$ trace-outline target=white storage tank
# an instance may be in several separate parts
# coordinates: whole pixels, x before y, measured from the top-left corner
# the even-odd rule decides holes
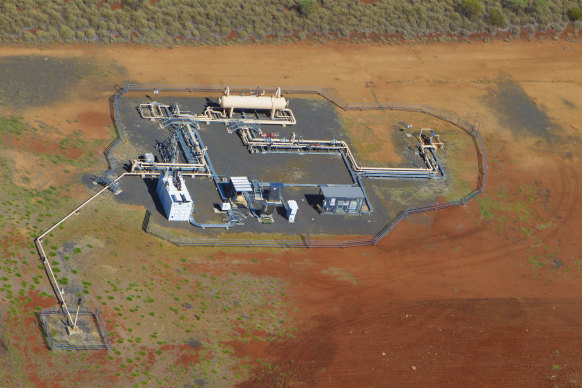
[[[261,96],[246,96],[228,95],[219,97],[219,103],[222,108],[227,109],[231,108],[240,109],[250,109],[273,110],[282,110],[286,108],[289,102],[283,97]]]
[[[230,95],[228,89],[227,89],[224,96],[219,97],[219,103],[221,108],[229,110],[229,117],[232,117],[233,109],[246,109],[269,110],[271,118],[273,118],[275,112],[286,109],[288,105],[288,100],[285,98],[280,96],[280,89],[278,89],[274,96],[264,96],[252,95],[248,96],[236,95]]]

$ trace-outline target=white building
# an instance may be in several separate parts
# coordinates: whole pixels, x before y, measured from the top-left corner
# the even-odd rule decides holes
[[[189,221],[193,210],[193,201],[187,189],[182,176],[180,173],[173,173],[169,171],[165,171],[160,174],[160,176],[157,187],[157,193],[167,217],[171,221]]]

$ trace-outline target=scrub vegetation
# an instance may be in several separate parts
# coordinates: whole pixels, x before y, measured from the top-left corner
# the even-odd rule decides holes
[[[365,1],[347,0],[222,0],[211,1],[189,0],[94,0],[72,1],[32,0],[5,0],[0,3],[0,41],[4,43],[26,43],[39,44],[83,42],[107,43],[112,42],[134,42],[142,44],[178,44],[195,45],[222,44],[226,42],[250,42],[341,39],[386,41],[395,38],[425,36],[431,34],[464,34],[472,32],[495,32],[497,28],[508,29],[517,34],[522,26],[528,26],[530,31],[547,30],[563,31],[571,22],[579,28],[582,15],[581,2],[573,0],[434,0],[429,1],[411,0],[369,0]]]

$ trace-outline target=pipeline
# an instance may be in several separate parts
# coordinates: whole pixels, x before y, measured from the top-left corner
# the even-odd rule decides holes
[[[180,129],[181,139],[180,143],[184,155],[188,155],[187,160],[194,163],[149,163],[138,161],[132,162],[132,172],[143,170],[144,174],[149,173],[151,169],[166,169],[170,168],[174,170],[185,171],[191,171],[191,174],[198,175],[208,176],[212,178],[222,202],[228,201],[222,189],[220,179],[216,173],[207,150],[199,134],[199,123],[188,115],[182,115],[178,116],[154,116],[151,120],[164,118],[165,120],[160,124],[163,129],[172,126]],[[237,224],[236,216],[232,210],[227,210],[228,221],[223,224],[204,224],[196,222],[192,215],[189,221],[192,225],[204,228],[228,228]],[[141,104],[139,111],[145,119],[151,117],[143,114],[143,106],[149,106],[153,104]],[[173,111],[168,109],[168,114],[180,113],[176,106]],[[204,173],[196,172],[202,169],[206,170]]]
[[[202,114],[197,114],[180,112],[178,107],[156,102],[139,104],[138,111],[142,119],[158,120],[178,118],[193,121],[202,121],[207,123],[211,122],[227,124],[239,121],[250,124],[263,124],[267,125],[271,124],[282,125],[296,125],[296,120],[292,111],[286,108],[275,112],[273,118],[267,119],[250,119],[245,117],[241,118],[237,117],[233,118],[227,116],[224,112],[216,110],[208,105]]]
[[[295,139],[294,135],[289,141],[285,138],[263,138],[261,132],[257,133],[255,129],[251,130],[241,126],[238,131],[244,145],[248,148],[250,152],[258,152],[275,153],[279,152],[322,153],[326,152],[329,153],[338,152],[342,153],[350,169],[359,176],[378,179],[400,179],[404,178],[417,179],[442,179],[445,175],[432,148],[432,141],[434,134],[429,139],[430,146],[422,147],[419,142],[419,150],[429,168],[397,168],[375,167],[363,167],[358,164],[349,147],[345,141],[333,139],[331,140],[311,140]],[[424,148],[428,148],[435,163],[433,163],[427,158]]]
[[[197,164],[175,163],[146,162],[141,160],[133,160],[131,163],[131,167],[130,171],[133,173],[141,174],[156,175],[160,172],[153,172],[150,170],[155,170],[159,171],[168,169],[180,171],[187,171],[191,172],[191,175],[204,176],[210,176],[210,172],[202,172],[196,171],[200,169],[206,168],[206,164]]]
[[[200,223],[196,222],[193,216],[191,216],[188,222],[194,226],[204,228],[202,229],[209,228],[224,228],[228,229],[229,228],[237,225],[239,221],[235,220],[228,221],[225,223],[210,223],[212,224]]]
[[[225,113],[207,107],[201,115],[180,112],[178,106],[172,106],[156,103],[139,105],[140,116],[153,120],[164,120],[161,124],[162,128],[172,125],[176,127],[180,126],[181,134],[179,142],[184,154],[193,154],[187,159],[190,163],[199,162],[199,154],[204,164],[209,175],[213,178],[218,192],[223,202],[228,201],[222,189],[221,181],[213,167],[198,131],[200,121],[210,121],[224,123],[229,133],[236,131],[244,144],[250,152],[263,152],[270,153],[285,152],[314,153],[338,153],[342,156],[354,183],[362,189],[368,209],[365,213],[373,212],[371,203],[364,189],[361,178],[378,179],[441,179],[446,176],[434,151],[442,143],[432,144],[436,133],[431,129],[431,135],[423,138],[422,129],[419,137],[418,150],[428,168],[403,168],[365,167],[358,164],[349,146],[345,141],[333,139],[329,140],[311,140],[297,139],[294,132],[290,139],[282,138],[265,137],[259,126],[263,120],[248,119],[243,112],[243,119],[227,117]],[[236,225],[237,221],[231,220],[235,216],[232,209],[228,210],[229,221],[223,224],[201,224],[196,222],[192,216],[190,223],[196,226],[203,227],[226,228]],[[249,195],[245,195],[249,210],[253,216],[258,217],[257,213],[253,206],[253,201]],[[276,113],[284,116],[288,113],[281,110]],[[293,113],[289,112],[295,124]],[[194,144],[188,142],[189,137]]]

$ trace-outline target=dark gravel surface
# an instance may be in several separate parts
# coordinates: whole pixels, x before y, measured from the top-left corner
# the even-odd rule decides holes
[[[543,138],[551,144],[560,126],[552,122],[546,112],[543,111],[543,107],[538,106],[517,82],[506,76],[500,76],[497,80],[497,89],[491,89],[489,93],[486,97],[486,103],[498,113],[499,119],[502,125],[511,129],[515,136],[537,136]]]
[[[69,58],[60,58],[36,56],[21,56],[0,58],[0,103],[5,105],[28,106],[35,106],[46,105],[66,98],[71,87],[78,83],[94,66],[84,60]]]
[[[352,180],[343,159],[336,155],[250,154],[236,134],[229,134],[223,124],[201,124],[200,134],[216,171],[219,175],[242,176],[258,176],[262,182],[280,182],[296,184],[351,184]],[[343,235],[367,235],[377,233],[401,208],[387,208],[395,203],[390,198],[390,188],[413,189],[428,184],[424,181],[406,182],[380,180],[364,180],[364,186],[373,208],[373,214],[357,216],[321,216],[317,210],[319,188],[285,186],[284,195],[285,200],[295,199],[300,206],[295,224],[288,223],[283,207],[277,209],[274,224],[265,225],[250,216],[244,220],[244,225],[229,229],[229,232],[338,234]],[[289,104],[297,119],[297,126],[262,125],[263,132],[275,132],[290,138],[292,131],[307,139],[336,139],[350,142],[333,105],[322,100],[294,98]],[[146,101],[145,98],[123,97],[119,104],[121,117],[133,150],[138,153],[151,152],[157,155],[154,146],[156,140],[162,141],[168,133],[160,128],[157,123],[139,118],[136,106]],[[196,203],[197,213],[193,215],[199,223],[221,223],[224,216],[214,211],[220,200],[213,180],[206,178],[187,178],[185,183]],[[163,214],[155,195],[156,180],[129,176],[121,184],[123,192],[116,197],[120,202],[141,205],[158,213]],[[391,128],[394,140],[411,166],[419,166],[423,163],[414,151],[415,138],[406,138],[405,133]],[[169,104],[178,103],[183,111],[201,113],[210,99],[177,97],[158,100]],[[169,222],[160,216],[154,218],[160,225],[182,228],[195,228],[185,223]],[[211,236],[227,232],[223,229],[205,229],[204,233]],[[436,196],[419,202],[428,203],[436,200]],[[131,158],[138,155],[115,155],[121,158]]]

